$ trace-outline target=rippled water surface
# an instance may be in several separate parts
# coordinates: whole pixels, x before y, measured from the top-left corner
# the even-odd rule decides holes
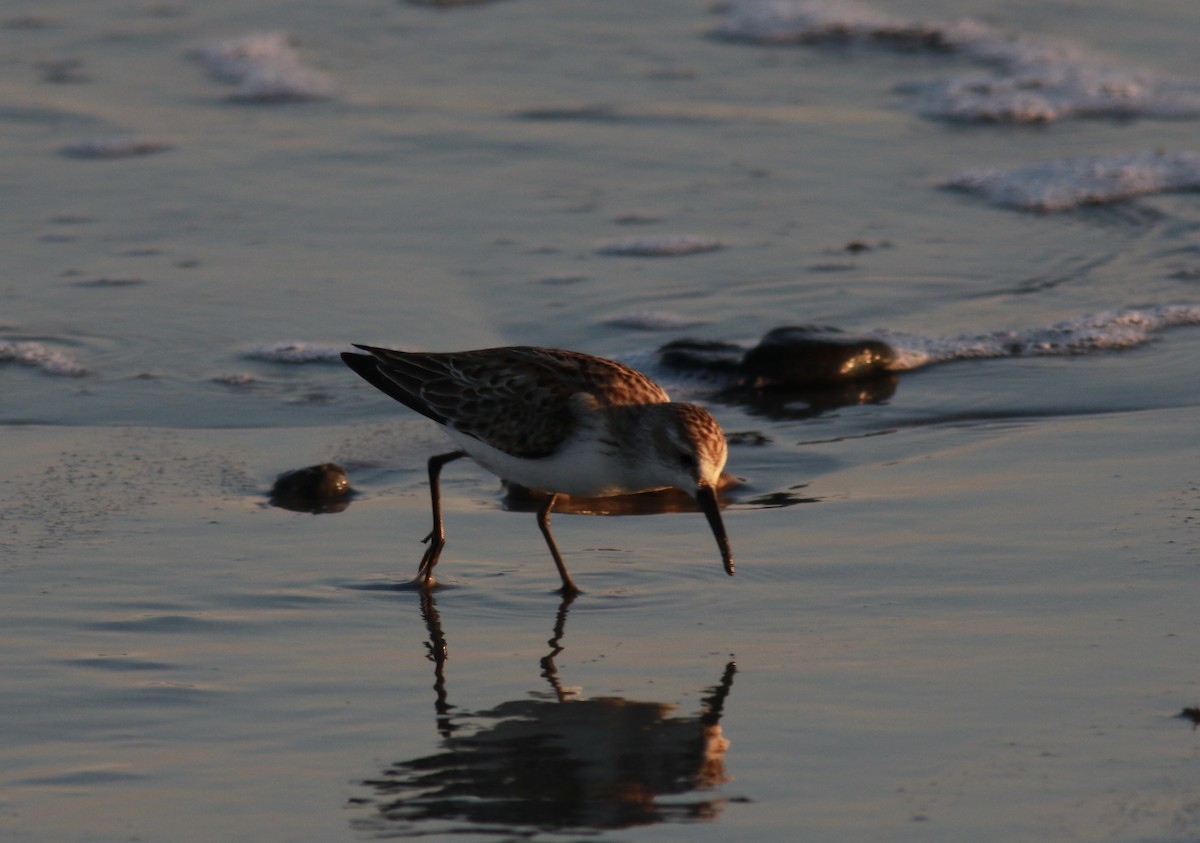
[[[4,274],[0,281],[0,840],[359,840],[400,837],[644,840],[1185,840],[1197,838],[1200,738],[1180,712],[1200,705],[1196,600],[1200,543],[1200,195],[1194,191],[1197,6],[1188,2],[755,3],[502,1],[453,7],[399,2],[9,2],[1,8]],[[555,535],[584,594],[565,604],[533,516],[478,467],[454,462],[442,477],[449,539],[432,599],[397,587],[414,572],[429,522],[425,459],[447,446],[437,429],[363,383],[336,358],[352,341],[430,350],[525,344],[576,348],[645,366],[676,395],[704,402],[731,436],[727,522],[739,570],[728,579],[703,519],[692,511],[612,517],[556,514]],[[894,343],[902,360],[889,377],[834,392],[720,396],[717,384],[660,367],[653,350],[682,336],[752,345],[770,328],[821,324]],[[309,516],[268,505],[276,474],[327,460],[345,466],[357,494],[343,511]],[[981,193],[945,189],[967,172],[988,175]]]

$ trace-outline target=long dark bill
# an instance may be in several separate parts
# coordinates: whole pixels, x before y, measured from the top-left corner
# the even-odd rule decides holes
[[[719,548],[726,573],[731,576],[736,572],[729,542],[720,513],[716,491],[712,486],[699,486],[696,491],[696,498],[707,519],[715,537]]]

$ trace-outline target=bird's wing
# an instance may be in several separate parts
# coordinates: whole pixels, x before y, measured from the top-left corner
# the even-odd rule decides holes
[[[552,454],[570,433],[576,406],[573,396],[586,393],[592,406],[668,402],[667,393],[643,374],[619,363],[574,352],[528,347],[515,347],[451,353],[410,353],[359,345],[370,355],[344,354],[342,359],[364,378],[395,399],[430,418],[513,455],[534,458]]]

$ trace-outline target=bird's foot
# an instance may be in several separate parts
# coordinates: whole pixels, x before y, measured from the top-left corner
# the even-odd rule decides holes
[[[436,565],[445,543],[444,538],[437,537],[432,533],[423,541],[430,542],[421,559],[418,567],[417,578],[423,578],[432,579],[432,569]]]

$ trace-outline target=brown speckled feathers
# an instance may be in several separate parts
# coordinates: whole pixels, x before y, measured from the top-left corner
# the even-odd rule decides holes
[[[573,421],[571,397],[577,393],[589,393],[600,406],[669,402],[666,392],[646,376],[620,363],[570,351],[530,347],[509,347],[446,353],[409,353],[356,344],[370,355],[344,354],[343,358],[360,376],[401,403],[439,423],[449,426],[517,457],[537,458],[552,454],[569,435]]]

